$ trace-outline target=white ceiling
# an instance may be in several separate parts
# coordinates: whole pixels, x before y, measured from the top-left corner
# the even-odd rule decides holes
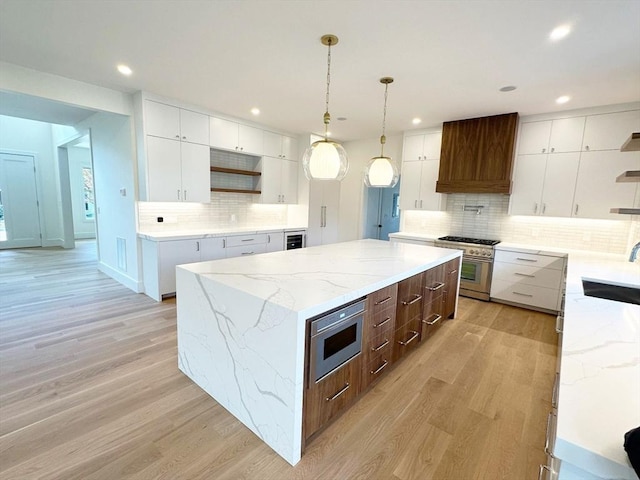
[[[367,0],[276,0],[0,0],[0,60],[127,92],[144,90],[236,117],[244,118],[295,133],[321,131],[325,94],[327,48],[318,41],[323,34],[334,33],[341,41],[332,51],[331,94],[332,136],[344,140],[375,137],[380,134],[384,88],[378,81],[383,75],[396,78],[389,91],[387,133],[434,126],[444,121],[516,111],[523,115],[640,100],[640,1],[636,0]],[[562,22],[572,24],[572,34],[555,44],[547,39],[551,30]],[[114,67],[122,61],[134,70],[132,77],[123,77]],[[562,107],[555,104],[554,99],[565,94],[573,99]],[[500,93],[498,88],[508,85],[518,86],[514,92]],[[255,105],[263,112],[256,118],[248,112]],[[424,122],[416,128],[410,120],[418,115]]]

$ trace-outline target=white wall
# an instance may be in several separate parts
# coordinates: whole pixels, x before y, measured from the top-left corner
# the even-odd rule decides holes
[[[63,240],[60,193],[59,190],[59,176],[57,164],[57,159],[53,145],[51,124],[36,121],[5,116],[0,116],[0,150],[6,151],[10,153],[22,153],[33,154],[35,158],[37,187],[39,204],[40,222],[43,246],[62,246]]]
[[[366,218],[365,207],[368,201],[365,197],[367,193],[364,183],[364,176],[366,167],[370,159],[380,154],[380,142],[379,138],[347,142],[343,144],[349,159],[349,171],[341,183],[339,221],[339,241],[348,241],[363,238],[364,234],[364,225]],[[403,139],[402,135],[392,135],[387,137],[384,151],[385,156],[389,156],[396,162],[399,170],[401,166]]]
[[[135,156],[133,138],[133,126],[130,117],[126,116],[100,112],[95,114],[75,127],[90,129],[93,161],[95,198],[97,207],[96,216],[96,226],[99,251],[99,268],[106,273],[135,291],[141,292],[143,288],[140,274],[136,223]],[[119,241],[124,247],[124,251],[118,249]]]

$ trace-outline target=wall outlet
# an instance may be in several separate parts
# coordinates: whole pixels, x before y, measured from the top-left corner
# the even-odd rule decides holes
[[[157,216],[157,221],[158,223],[162,223],[164,220],[165,219],[161,216],[159,216],[158,218]]]

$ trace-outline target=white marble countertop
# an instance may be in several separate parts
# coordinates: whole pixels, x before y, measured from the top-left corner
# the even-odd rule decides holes
[[[581,278],[585,277],[640,286],[640,264],[627,262],[625,256],[590,253],[569,253],[564,321],[557,431],[555,454],[562,460],[603,478],[636,479],[622,445],[625,432],[640,425],[640,306],[584,296]]]
[[[354,241],[245,257],[239,257],[179,266],[202,277],[250,294],[261,299],[280,304],[298,313],[300,318],[309,318],[397,282],[461,255],[460,251],[456,250],[374,240],[359,240]],[[274,295],[274,286],[279,294]]]
[[[306,230],[308,227],[289,227],[276,226],[272,227],[236,227],[214,228],[188,229],[181,229],[157,231],[138,231],[136,235],[140,238],[152,241],[167,241],[176,240],[199,239],[210,237],[219,237],[231,235],[253,234],[282,232],[299,231]]]
[[[397,238],[402,239],[432,241],[437,240],[438,236],[430,234],[419,233],[403,232],[390,233],[389,236],[391,238]]]

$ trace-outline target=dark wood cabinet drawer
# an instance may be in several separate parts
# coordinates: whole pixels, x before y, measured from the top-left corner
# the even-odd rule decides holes
[[[393,305],[395,307],[397,300],[397,296],[398,284],[394,284],[367,295],[367,310],[371,311],[374,314],[381,310],[389,307]]]
[[[362,388],[364,389],[377,379],[382,377],[392,363],[391,352],[390,347],[387,353],[385,354],[378,355],[375,359],[369,363],[363,374],[363,383]]]
[[[361,373],[363,365],[363,355],[359,354],[341,368],[323,378],[319,381],[310,385],[305,394],[304,437],[307,438],[317,431],[332,418],[336,416],[352,402],[359,394],[361,385]]]
[[[425,305],[424,315],[421,321],[421,340],[425,341],[429,338],[434,335],[436,331],[440,328],[444,321],[443,310],[444,304],[442,295],[434,301]]]
[[[396,329],[404,325],[411,320],[422,315],[423,303],[423,274],[419,274],[399,282],[398,287],[398,300],[396,314]]]
[[[370,321],[368,323],[368,333],[371,339],[382,332],[393,331],[395,326],[396,306],[394,302],[393,306],[390,306],[371,315]]]
[[[393,352],[392,358],[394,362],[410,351],[418,345],[420,341],[421,326],[421,316],[419,315],[396,329],[394,337]]]
[[[445,265],[440,265],[429,270],[424,273],[424,304],[426,305],[441,297],[445,289],[446,284]]]

